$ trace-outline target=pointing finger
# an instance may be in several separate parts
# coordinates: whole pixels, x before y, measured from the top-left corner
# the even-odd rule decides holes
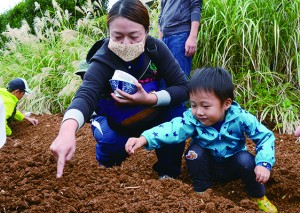
[[[58,178],[62,177],[65,163],[65,156],[58,156],[57,165],[57,173],[56,177]]]

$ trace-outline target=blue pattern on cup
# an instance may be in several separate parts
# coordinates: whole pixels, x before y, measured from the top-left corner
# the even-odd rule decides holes
[[[117,87],[118,88],[123,91],[129,94],[133,94],[137,92],[137,88],[136,85],[129,82],[119,80],[111,79],[109,81],[112,88],[115,93],[118,97],[122,97],[121,95],[116,92]]]

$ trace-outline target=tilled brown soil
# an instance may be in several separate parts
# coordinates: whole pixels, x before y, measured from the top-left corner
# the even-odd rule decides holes
[[[119,167],[109,168],[100,168],[96,162],[94,147],[95,143],[88,123],[77,133],[77,148],[74,158],[66,165],[64,174],[61,179],[56,179],[56,164],[51,155],[49,148],[58,131],[61,120],[61,115],[41,115],[37,117],[40,123],[35,127],[25,121],[13,125],[13,134],[2,149],[0,149],[0,200],[1,212],[131,212],[231,212],[259,212],[255,204],[249,200],[240,181],[236,181],[223,185],[218,185],[201,195],[194,192],[184,163],[182,175],[176,180],[158,180],[156,173],[152,170],[152,166],[156,159],[154,152],[148,152],[142,148]],[[270,180],[266,185],[268,198],[277,206],[279,212],[294,213],[300,212],[300,145],[292,135],[282,135],[276,134],[276,164],[272,171]],[[253,145],[249,142],[249,149],[253,151]]]

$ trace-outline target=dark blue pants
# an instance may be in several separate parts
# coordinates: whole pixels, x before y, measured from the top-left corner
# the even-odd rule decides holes
[[[114,130],[109,127],[106,117],[102,116],[98,116],[93,119],[91,127],[92,129],[93,135],[97,143],[96,146],[96,158],[99,164],[109,167],[121,165],[121,164],[128,156],[125,150],[125,145],[130,135],[126,135],[123,133]],[[159,149],[156,150],[155,149],[158,161],[154,164],[153,169],[157,172],[159,176],[167,175],[176,178],[181,172],[181,165],[182,157],[184,150],[185,146],[185,142],[182,143],[166,145]],[[170,107],[163,113],[157,119],[157,124],[159,124],[170,120],[175,117],[182,116],[182,115],[186,108],[181,105],[174,107]]]
[[[223,162],[216,162],[208,149],[204,149],[197,144],[193,142],[188,149],[185,154],[187,168],[190,176],[193,182],[194,190],[197,192],[202,192],[211,187],[214,181],[224,182],[228,182],[234,180],[241,179],[245,186],[245,189],[250,197],[257,198],[262,198],[265,194],[265,189],[264,185],[257,182],[256,177],[254,170],[256,166],[254,156],[250,153],[246,151],[241,151],[228,158]]]
[[[172,53],[175,58],[178,62],[181,68],[185,73],[188,78],[190,77],[190,74],[192,66],[192,57],[186,57],[185,54],[185,44],[190,32],[181,32],[183,33],[178,33],[167,37],[163,37],[163,41],[168,47]]]

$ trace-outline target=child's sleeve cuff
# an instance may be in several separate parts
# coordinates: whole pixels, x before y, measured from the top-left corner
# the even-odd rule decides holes
[[[266,162],[261,162],[257,163],[257,166],[262,166],[266,168],[270,171],[271,171],[271,164],[270,164]]]

